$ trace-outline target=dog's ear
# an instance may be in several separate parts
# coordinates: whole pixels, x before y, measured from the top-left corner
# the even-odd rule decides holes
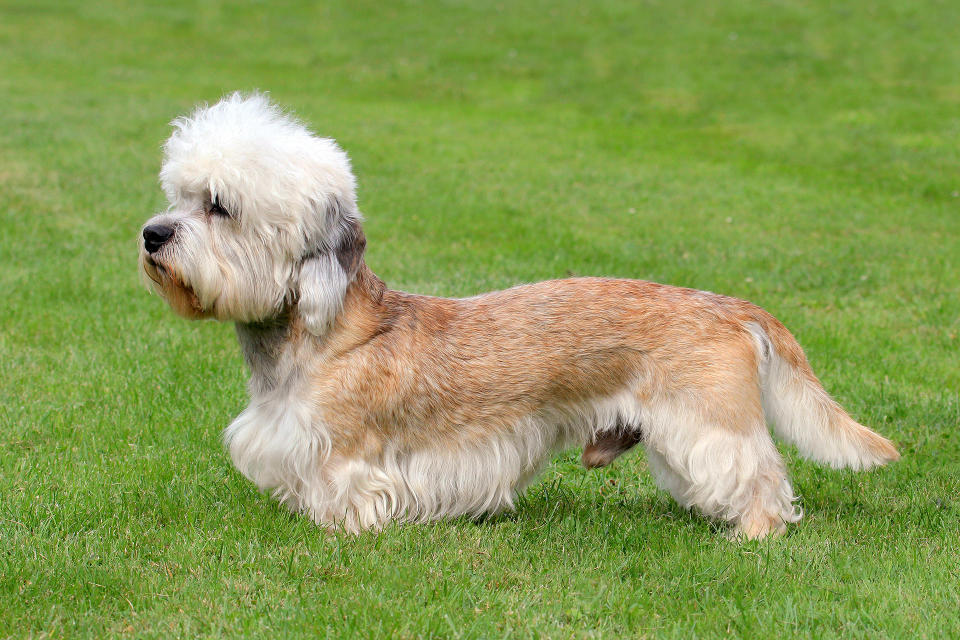
[[[316,335],[322,335],[331,327],[342,308],[347,289],[361,267],[366,243],[365,237],[358,221],[349,219],[341,228],[334,247],[328,250],[320,249],[318,253],[304,260],[300,267],[298,301],[298,310],[307,330]]]
[[[349,220],[341,233],[337,245],[334,250],[334,254],[343,271],[347,274],[348,281],[352,281],[359,270],[362,263],[366,245],[366,239],[359,222],[355,220]]]

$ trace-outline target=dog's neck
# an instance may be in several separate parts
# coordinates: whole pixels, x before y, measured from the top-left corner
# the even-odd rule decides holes
[[[366,342],[389,326],[391,314],[384,303],[385,284],[362,262],[356,275],[347,288],[342,307],[330,329],[322,335],[317,336],[307,331],[299,317],[296,305],[292,305],[276,317],[266,321],[254,323],[236,323],[236,330],[246,363],[251,372],[250,391],[252,395],[259,395],[289,384],[293,378],[299,377],[312,359],[334,357]]]
[[[236,330],[245,361],[251,373],[250,389],[251,395],[258,395],[276,388],[293,374],[295,365],[292,355],[294,350],[295,334],[291,314],[287,312],[276,318],[267,321],[255,323],[236,323]]]

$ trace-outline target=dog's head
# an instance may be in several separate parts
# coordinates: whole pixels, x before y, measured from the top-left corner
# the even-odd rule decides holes
[[[174,132],[166,142],[160,180],[169,202],[168,210],[151,218],[143,227],[140,242],[140,268],[147,281],[178,313],[191,318],[206,317],[243,322],[266,322],[294,304],[309,331],[322,334],[339,312],[346,289],[360,267],[365,243],[356,202],[355,181],[347,155],[332,139],[319,138],[260,94],[245,96],[234,93],[212,106],[198,108],[193,114],[173,121]]]

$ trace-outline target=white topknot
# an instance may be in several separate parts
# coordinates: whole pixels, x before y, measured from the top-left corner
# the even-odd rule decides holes
[[[257,92],[245,95],[235,91],[211,106],[202,105],[190,115],[177,118],[171,123],[175,130],[164,145],[164,160],[160,175],[161,184],[171,204],[202,195],[218,198],[246,225],[282,227],[287,223],[317,225],[321,234],[338,220],[305,220],[307,211],[324,211],[351,219],[358,219],[355,181],[347,154],[331,139],[316,136],[294,117],[272,104],[266,94]]]

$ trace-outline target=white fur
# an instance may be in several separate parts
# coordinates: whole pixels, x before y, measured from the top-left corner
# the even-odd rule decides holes
[[[337,315],[342,309],[342,305],[350,280],[333,254],[327,253],[304,262],[300,272],[300,284],[299,311],[308,330],[315,335],[322,335],[331,327]]]
[[[347,155],[330,139],[317,137],[296,120],[280,111],[261,94],[246,96],[234,93],[212,106],[199,107],[192,115],[173,121],[174,131],[164,146],[164,160],[159,178],[170,203],[169,210],[146,222],[176,227],[176,241],[166,245],[156,257],[168,266],[175,266],[177,275],[197,296],[204,310],[219,318],[251,323],[273,317],[291,295],[308,297],[318,332],[323,329],[340,308],[345,287],[342,271],[336,261],[325,260],[346,223],[362,219],[356,205],[355,181]],[[229,218],[211,216],[206,212],[215,198],[232,214]],[[311,256],[318,256],[316,265],[306,260],[301,274],[300,262]]]
[[[377,465],[363,460],[332,457],[322,415],[310,418],[308,401],[290,394],[278,397],[271,392],[252,399],[251,404],[226,430],[225,438],[236,466],[261,489],[270,490],[294,510],[309,513],[318,523],[340,526],[350,531],[381,527],[391,520],[422,521],[463,515],[476,516],[512,508],[516,495],[524,488],[557,450],[589,439],[591,435],[609,429],[619,419],[636,419],[641,412],[630,392],[577,407],[556,408],[520,421],[513,428],[486,440],[463,445],[457,450],[434,448],[411,451],[388,449]]]
[[[311,421],[307,402],[294,396],[256,398],[226,431],[226,440],[236,466],[261,489],[270,490],[293,510],[304,512],[321,524],[338,526],[351,531],[382,527],[394,520],[419,522],[465,515],[472,516],[512,509],[516,497],[558,450],[587,441],[619,423],[642,424],[650,466],[659,484],[683,506],[695,508],[709,516],[737,523],[756,513],[778,513],[783,524],[801,519],[782,460],[762,425],[745,436],[707,425],[679,399],[659,398],[652,406],[642,407],[630,389],[616,395],[571,407],[554,407],[517,423],[511,430],[454,450],[437,448],[412,451],[387,450],[377,464],[357,459],[331,458],[322,416]]]
[[[806,457],[834,468],[868,469],[887,462],[869,447],[865,447],[859,435],[864,432],[863,427],[850,419],[822,387],[806,378],[799,370],[791,366],[777,353],[763,329],[755,323],[748,323],[748,328],[756,341],[760,364],[759,368],[764,414],[772,424],[778,437],[794,445]]]
[[[411,451],[388,449],[377,462],[335,457],[322,415],[296,369],[296,354],[284,353],[251,381],[251,402],[223,434],[234,463],[247,478],[291,507],[326,525],[338,524],[351,531],[380,527],[392,520],[420,521],[464,515],[474,516],[511,508],[515,498],[557,450],[587,441],[617,424],[641,425],[657,480],[682,504],[734,522],[749,513],[758,499],[788,522],[797,519],[780,457],[764,432],[739,438],[705,422],[687,398],[661,398],[641,407],[630,385],[618,394],[572,406],[551,406],[482,441],[459,446]],[[293,295],[309,331],[322,336],[338,315],[350,280],[332,252],[346,223],[360,219],[349,160],[333,141],[317,137],[259,95],[245,97],[236,94],[174,122],[175,131],[166,144],[161,182],[171,204],[169,211],[148,221],[176,226],[178,239],[158,254],[194,292],[203,308],[218,317],[251,324],[272,318]],[[215,198],[231,213],[231,218],[212,217],[206,212]]]
[[[511,508],[515,498],[558,449],[588,442],[619,424],[641,429],[656,480],[682,504],[749,529],[764,518],[777,517],[780,525],[800,519],[782,460],[769,435],[758,405],[755,418],[740,431],[713,423],[697,397],[663,393],[638,401],[640,384],[627,381],[619,392],[573,405],[547,406],[505,428],[478,424],[470,433],[490,433],[486,438],[404,451],[389,443],[376,459],[345,458],[335,451],[326,425],[332,422],[310,389],[295,349],[273,322],[294,300],[309,332],[323,336],[342,309],[345,292],[354,274],[345,272],[334,252],[350,225],[359,221],[354,179],[347,156],[332,140],[319,138],[257,94],[246,97],[234,94],[173,123],[175,130],[166,144],[161,180],[171,208],[147,222],[173,226],[176,238],[148,257],[176,275],[195,295],[204,313],[235,321],[252,371],[250,405],[227,427],[224,437],[235,466],[259,487],[325,526],[339,525],[350,531],[381,527],[391,520],[421,521],[463,515],[474,516]],[[759,325],[747,326],[756,343],[765,414],[775,422],[778,433],[815,458],[839,466],[867,467],[877,463],[855,442],[846,442],[830,424],[833,400],[783,361]],[[211,202],[217,199],[231,217],[211,215]],[[148,258],[141,246],[141,265]]]

